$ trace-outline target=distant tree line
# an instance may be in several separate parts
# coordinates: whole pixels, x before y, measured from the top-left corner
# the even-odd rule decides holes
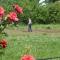
[[[39,0],[1,0],[0,2],[0,6],[1,4],[7,11],[7,13],[12,10],[14,9],[10,7],[12,6],[12,4],[16,3],[20,5],[22,7],[23,7],[24,12],[21,16],[21,14],[19,14],[20,22],[27,24],[29,16],[31,18],[33,23],[45,24],[56,23],[60,23],[60,2],[57,0],[45,0],[45,1],[47,4],[43,6],[42,7],[39,3]]]

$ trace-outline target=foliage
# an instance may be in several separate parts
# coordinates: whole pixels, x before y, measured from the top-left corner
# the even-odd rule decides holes
[[[20,8],[18,4],[13,4],[12,6],[14,9],[14,11],[12,11],[5,15],[5,11],[6,12],[2,6],[0,8],[0,33],[2,33],[2,32],[7,26],[7,25],[18,22],[19,20],[17,14],[23,14],[23,9],[21,7]]]
[[[57,1],[54,3],[46,4],[45,6],[41,6],[39,3],[39,0],[25,0],[27,1],[21,0],[6,0],[8,1],[4,0],[6,1],[2,0],[1,0],[0,4],[1,3],[0,5],[4,6],[7,11],[7,13],[11,11],[12,10],[14,9],[11,7],[13,3],[18,3],[22,8],[23,6],[23,13],[24,11],[23,15],[20,14],[18,15],[20,20],[19,24],[21,22],[27,24],[28,22],[28,18],[30,17],[31,18],[33,23],[41,23],[45,24],[52,23],[60,23],[60,10],[59,12],[60,8],[60,2],[58,1]]]
[[[1,6],[0,7],[0,50],[2,51],[2,49],[5,50],[2,48],[6,48],[7,44],[6,40],[5,39],[1,39],[3,36],[1,33],[3,33],[4,30],[7,26],[8,24],[8,26],[13,23],[15,23],[19,21],[17,14],[23,14],[23,9],[17,4],[13,4],[12,6],[14,10],[15,11],[10,10],[12,11],[7,14],[5,9]],[[4,53],[4,51],[2,52],[2,53]],[[1,60],[2,60],[2,59],[1,58]],[[0,53],[1,54],[1,52]]]

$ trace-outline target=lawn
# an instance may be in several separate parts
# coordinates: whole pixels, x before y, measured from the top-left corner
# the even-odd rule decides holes
[[[13,27],[15,26],[6,27],[8,28],[4,30],[7,32],[8,36],[4,37],[6,36],[3,37],[6,38],[8,43],[7,48],[3,51],[5,51],[5,54],[2,55],[2,60],[20,60],[20,57],[26,53],[28,53],[32,55],[36,58],[39,59],[50,58],[55,58],[57,59],[54,59],[55,60],[60,60],[60,58],[57,58],[55,57],[60,57],[60,25],[58,24],[44,25],[36,25],[38,24],[32,26],[33,30],[33,32],[27,32],[27,26],[25,25],[26,26],[22,25],[18,25],[18,27]],[[26,51],[29,50],[28,52]],[[53,59],[50,59],[51,60],[53,60]],[[45,59],[47,60],[48,60],[48,59]]]

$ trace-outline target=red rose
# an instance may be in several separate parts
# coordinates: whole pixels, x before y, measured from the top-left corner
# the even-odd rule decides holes
[[[10,12],[8,15],[8,17],[11,23],[12,22],[18,21],[18,20],[16,12]]]
[[[7,44],[6,40],[4,39],[3,38],[0,42],[0,45],[3,47],[1,48],[6,48]]]
[[[35,58],[31,55],[25,55],[20,59],[23,60],[35,60]]]
[[[22,7],[18,6],[20,5],[14,4],[16,5],[13,5],[15,9],[17,12],[18,13],[23,13],[23,11]]]
[[[3,16],[5,11],[3,7],[0,6],[0,17]]]

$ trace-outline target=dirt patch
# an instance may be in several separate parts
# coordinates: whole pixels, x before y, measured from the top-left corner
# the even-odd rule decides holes
[[[51,33],[60,33],[60,30],[56,29],[39,29],[37,30],[37,29],[32,31],[36,32],[40,32]]]
[[[58,29],[33,29],[32,33],[52,33],[50,34],[54,33],[56,34],[59,33],[60,35],[60,30]],[[14,35],[18,34],[17,35],[24,33],[27,34],[25,33],[29,33],[26,29],[22,30],[14,29],[15,30],[10,29],[12,30],[6,29],[5,28],[5,32],[6,32],[11,35],[12,34],[16,34]]]

